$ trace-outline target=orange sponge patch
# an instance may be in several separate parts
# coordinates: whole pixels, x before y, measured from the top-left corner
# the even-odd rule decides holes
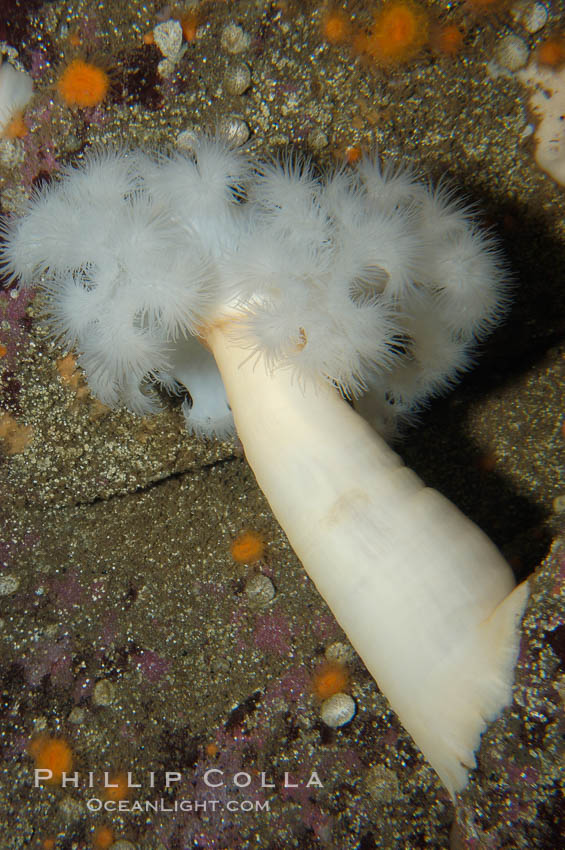
[[[28,134],[29,130],[23,118],[23,113],[17,112],[4,130],[2,136],[7,139],[18,139],[23,138]]]
[[[236,562],[251,564],[257,562],[262,556],[265,548],[263,539],[261,535],[255,532],[248,531],[239,535],[230,545],[230,551],[233,558]]]
[[[101,103],[108,93],[110,82],[108,74],[101,68],[93,64],[80,59],[74,59],[66,68],[59,79],[57,85],[58,92],[67,105],[83,107],[94,107]]]
[[[414,57],[425,45],[428,39],[429,25],[428,16],[424,8],[411,0],[387,0],[376,14],[372,28],[368,36],[358,40],[358,47],[378,63],[384,65],[392,65],[401,63]]]
[[[433,28],[431,39],[431,46],[439,53],[449,57],[453,57],[457,55],[463,46],[464,36],[463,30],[455,23]]]
[[[51,784],[60,784],[63,774],[71,771],[73,760],[72,750],[69,745],[64,739],[41,735],[33,739],[30,744],[29,749],[30,753],[35,761],[36,768],[42,770],[48,770],[52,772],[50,778],[43,780]]]
[[[33,437],[33,430],[31,426],[20,424],[8,413],[2,413],[0,416],[0,448],[6,455],[11,456],[23,452],[31,442]]]
[[[195,40],[199,23],[199,17],[196,10],[187,10],[180,19],[184,39],[189,43]]]
[[[131,790],[128,783],[128,775],[124,772],[118,772],[110,777],[108,785],[104,788],[103,795],[106,800],[116,801],[125,800],[130,796]]]
[[[326,10],[321,22],[321,29],[324,39],[331,44],[339,44],[344,42],[349,37],[350,31],[350,26],[347,18],[342,10],[330,8]]]
[[[93,835],[93,845],[96,850],[107,850],[114,842],[114,832],[108,825],[103,825],[96,828]]]
[[[319,699],[324,700],[336,694],[347,691],[349,684],[349,675],[346,666],[337,662],[328,662],[323,663],[315,670],[312,680],[312,687],[315,694]]]
[[[565,64],[565,36],[550,36],[538,46],[536,53],[536,58],[539,64],[549,67],[557,68]]]

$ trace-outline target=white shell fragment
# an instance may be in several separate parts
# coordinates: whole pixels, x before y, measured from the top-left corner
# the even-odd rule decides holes
[[[107,706],[111,704],[115,697],[115,687],[111,681],[104,679],[98,681],[94,687],[93,698],[94,704],[101,706]]]
[[[320,713],[322,721],[328,726],[332,728],[338,728],[350,722],[355,715],[356,707],[354,700],[350,695],[343,693],[338,693],[333,695],[324,701],[321,706]]]
[[[515,71],[525,66],[528,60],[529,54],[529,47],[523,39],[513,34],[508,34],[501,39],[496,48],[496,58],[500,66],[510,71]]]
[[[353,660],[355,654],[353,648],[349,645],[338,640],[327,647],[324,654],[327,661],[345,665],[350,664]]]
[[[175,141],[176,146],[181,150],[188,153],[194,154],[197,149],[198,143],[200,136],[194,129],[187,128],[179,133]]]
[[[181,51],[183,36],[181,24],[177,21],[171,19],[156,26],[153,31],[153,35],[155,43],[164,57],[175,60]]]
[[[327,135],[322,130],[318,129],[312,132],[309,137],[309,144],[312,149],[316,151],[324,149],[329,144],[329,140]]]
[[[239,63],[229,66],[226,70],[224,78],[224,85],[227,92],[234,95],[241,95],[249,88],[251,80],[251,72],[249,66],[244,63]]]
[[[74,798],[69,794],[62,798],[58,804],[58,809],[60,817],[65,823],[70,824],[84,817],[86,810],[84,802]]]
[[[544,27],[547,21],[548,15],[548,10],[542,3],[533,3],[526,11],[522,19],[522,23],[527,31],[532,34],[536,33]]]
[[[6,574],[1,576],[0,577],[0,596],[6,596],[16,592],[19,586],[20,582],[19,577],[12,574]]]
[[[399,780],[396,772],[388,768],[382,764],[378,764],[369,769],[365,777],[365,786],[369,794],[374,801],[380,803],[391,803],[402,796]]]
[[[269,577],[261,573],[256,573],[246,582],[245,591],[250,603],[254,607],[262,607],[272,601],[275,595],[275,589],[273,584]]]
[[[75,706],[69,714],[67,719],[69,723],[76,725],[80,725],[84,722],[85,718],[85,711],[81,707]]]
[[[250,133],[250,129],[248,125],[244,120],[237,117],[226,117],[220,121],[218,127],[218,131],[231,146],[237,147],[243,145],[249,139]]]
[[[246,50],[250,43],[250,36],[239,26],[233,23],[226,26],[223,31],[221,37],[221,44],[224,50],[231,54],[237,54]]]
[[[540,168],[561,185],[565,185],[565,123],[562,118],[565,113],[565,69],[555,70],[540,67],[533,62],[516,75],[523,84],[533,89],[529,102],[529,106],[538,122],[534,138],[536,143],[535,158]]]
[[[535,34],[545,26],[548,18],[548,11],[545,5],[539,2],[529,2],[526,0],[518,4],[513,11],[513,16],[526,30],[529,34]]]

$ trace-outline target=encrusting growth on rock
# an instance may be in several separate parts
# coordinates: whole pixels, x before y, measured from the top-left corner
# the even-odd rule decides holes
[[[21,137],[27,133],[27,129],[22,117],[22,111],[31,99],[33,92],[33,84],[31,76],[23,70],[19,70],[9,63],[5,61],[0,67],[0,136],[11,138]]]
[[[109,77],[105,70],[97,65],[79,58],[75,58],[66,66],[57,82],[57,91],[65,103],[70,106],[91,107],[99,105],[105,98],[110,86]]]

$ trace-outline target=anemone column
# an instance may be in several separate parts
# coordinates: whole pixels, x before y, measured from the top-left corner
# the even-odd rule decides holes
[[[467,783],[467,768],[476,766],[474,753],[487,721],[493,719],[511,700],[513,673],[519,646],[519,622],[529,593],[526,582],[516,588],[511,569],[485,534],[437,491],[426,487],[377,434],[325,381],[302,388],[287,369],[269,374],[261,364],[254,368],[224,327],[213,330],[207,338],[223,378],[239,435],[257,480],[298,557],[400,719],[452,795]]]

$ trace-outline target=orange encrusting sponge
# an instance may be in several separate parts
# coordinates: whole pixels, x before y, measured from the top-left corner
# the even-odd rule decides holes
[[[535,55],[538,63],[544,66],[552,68],[558,68],[565,64],[565,35],[554,35],[549,37],[538,46]]]
[[[345,692],[349,689],[349,674],[346,666],[336,661],[327,661],[320,664],[314,672],[312,679],[312,688],[314,693],[320,700],[324,700],[338,693]]]
[[[2,137],[10,140],[24,138],[30,130],[24,120],[22,112],[17,112],[8,124],[2,133]]]
[[[446,24],[432,27],[430,35],[430,46],[438,54],[451,58],[457,56],[463,45],[465,32],[458,24]]]
[[[241,563],[252,564],[260,560],[264,553],[265,545],[262,535],[252,531],[244,531],[231,542],[230,551],[233,558],[237,563]]]
[[[73,756],[71,748],[65,739],[46,735],[40,735],[33,738],[29,746],[29,751],[33,758],[37,769],[50,771],[51,775],[48,779],[42,780],[52,784],[60,784],[63,774],[71,772],[73,761]]]
[[[91,107],[99,105],[107,95],[110,85],[109,75],[100,67],[80,59],[74,59],[64,70],[57,83],[57,89],[62,99],[68,106]]]
[[[356,38],[354,47],[380,65],[388,66],[402,63],[411,59],[427,44],[429,32],[429,17],[424,7],[412,0],[386,0],[376,13],[369,33],[360,35]]]
[[[328,8],[323,16],[321,23],[321,29],[324,39],[331,44],[337,45],[346,41],[350,35],[350,24],[344,12],[338,9]]]

